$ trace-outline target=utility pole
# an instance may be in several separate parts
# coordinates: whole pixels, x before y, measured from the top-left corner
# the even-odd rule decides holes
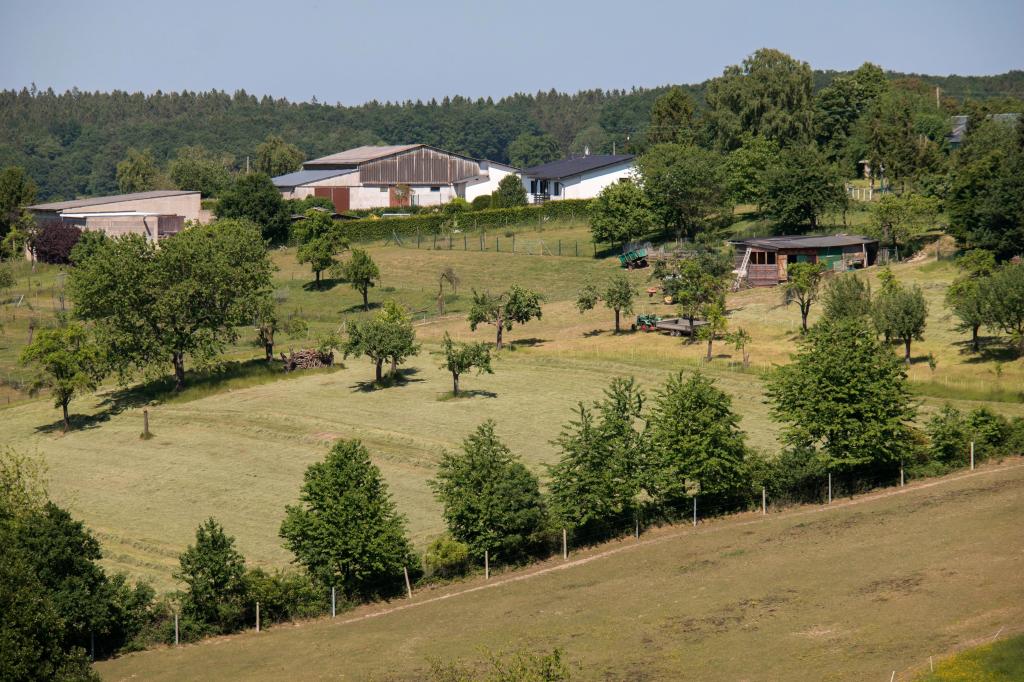
[[[937,109],[941,108],[940,99],[940,87],[936,85],[935,89],[936,105]]]

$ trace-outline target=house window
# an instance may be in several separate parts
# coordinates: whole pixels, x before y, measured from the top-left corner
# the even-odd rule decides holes
[[[776,264],[776,253],[774,252],[770,252],[766,254],[767,256],[767,264],[772,264],[772,265]]]
[[[559,196],[561,193],[561,183],[557,181],[553,182],[552,196]]]
[[[389,191],[388,190],[388,187],[384,186],[383,186],[379,188],[381,193]]]
[[[530,181],[530,193],[533,194],[537,194],[538,188],[538,182],[535,178]]]
[[[440,187],[438,186],[431,186],[430,189],[431,192],[440,192]]]

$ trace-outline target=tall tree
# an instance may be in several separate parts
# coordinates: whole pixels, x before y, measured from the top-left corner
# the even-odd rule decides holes
[[[669,143],[691,144],[697,140],[697,116],[696,107],[692,97],[683,89],[677,86],[671,88],[663,95],[656,99],[651,110],[650,122],[647,128],[647,141],[652,144]]]
[[[708,110],[706,115],[712,136],[719,148],[728,151],[739,146],[743,132],[749,132],[777,142],[783,146],[806,143],[810,138],[813,124],[813,79],[811,70],[807,63],[798,61],[782,52],[771,49],[760,49],[744,60],[742,64],[726,67],[722,76],[709,81],[705,94]]]
[[[637,159],[637,166],[641,179],[641,183],[653,209],[659,214],[665,226],[674,228],[680,236],[691,237],[731,215],[727,192],[725,187],[722,158],[719,154],[692,145],[660,144],[652,147]]]
[[[826,267],[824,263],[795,262],[788,265],[787,274],[787,280],[783,285],[783,304],[798,303],[801,315],[802,330],[805,334],[808,330],[807,320],[811,306],[818,298]]]
[[[759,210],[765,198],[766,174],[778,162],[779,150],[778,144],[761,136],[755,136],[748,133],[742,137],[741,145],[727,155],[725,161],[724,176],[729,198],[734,203],[754,204]]]
[[[18,166],[6,166],[0,173],[0,240],[4,239],[10,230],[12,225],[17,222],[23,208],[35,202],[38,189],[37,185],[27,174],[24,169]]]
[[[545,524],[546,514],[537,479],[496,435],[494,421],[486,421],[464,440],[460,453],[444,452],[438,466],[436,478],[429,482],[443,508],[442,515],[453,537],[469,546],[472,557],[482,559],[487,551],[491,561],[516,561],[532,551]]]
[[[50,389],[56,406],[62,409],[64,432],[70,431],[71,426],[67,407],[76,394],[95,390],[106,374],[108,363],[102,348],[95,342],[81,325],[72,323],[67,326],[41,330],[32,342],[21,351],[21,363],[36,365],[40,373],[35,382],[35,387]]]
[[[841,177],[833,165],[828,163],[815,145],[797,145],[783,150],[776,165],[769,169],[765,176],[766,181],[763,208],[766,214],[787,228],[803,228],[816,231],[821,215],[827,211],[841,209],[846,206],[847,198]]]
[[[886,337],[902,341],[905,347],[905,362],[908,366],[911,362],[911,345],[913,340],[922,340],[926,325],[928,308],[922,291],[919,286],[907,287],[895,283],[890,287],[885,287],[872,306],[876,329]]]
[[[1017,348],[1019,356],[1024,357],[1024,264],[1007,263],[1002,266],[987,280],[985,289],[986,293],[985,303],[988,319],[987,325],[1005,332],[1010,335],[1010,340]]]
[[[800,457],[816,461],[832,472],[857,472],[902,462],[909,456],[914,446],[909,426],[917,412],[909,389],[903,364],[858,317],[834,320],[826,318],[798,342],[800,347],[792,362],[775,370],[768,383],[767,393],[772,403],[772,416],[783,424],[781,440]]]
[[[162,175],[151,150],[147,149],[140,151],[134,148],[130,148],[125,159],[117,164],[116,178],[119,191],[123,193],[130,193],[147,191],[159,189],[168,184],[166,179]]]
[[[473,291],[473,302],[468,317],[471,330],[475,331],[479,324],[493,324],[496,328],[496,348],[500,351],[503,347],[503,331],[511,331],[515,323],[524,324],[535,318],[540,319],[542,315],[541,304],[543,300],[542,295],[514,284],[507,290],[496,295],[485,292]]]
[[[215,155],[200,145],[180,147],[169,166],[169,177],[178,189],[198,191],[204,196],[214,196],[229,185],[231,181],[231,170],[234,160],[230,155]]]
[[[279,191],[273,184],[269,177],[263,174],[255,173],[238,176],[233,183],[223,190],[216,204],[215,212],[219,219],[244,219],[252,221],[260,227],[263,238],[272,243],[283,243],[287,238],[290,219],[287,207]]]
[[[615,315],[615,334],[621,331],[620,318],[621,314],[630,315],[633,310],[633,303],[638,291],[635,286],[626,274],[620,272],[614,275],[603,290],[599,290],[593,285],[589,284],[585,286],[578,296],[576,306],[581,313],[587,312],[595,307],[598,301],[603,301],[608,309],[613,310]]]
[[[286,546],[321,585],[338,587],[350,598],[365,598],[393,593],[401,584],[404,568],[418,569],[419,564],[406,534],[405,519],[398,512],[379,469],[371,462],[366,449],[359,440],[338,440],[323,462],[314,463],[306,470],[298,504],[287,506],[280,531]]]
[[[233,537],[226,534],[222,526],[210,517],[196,529],[195,545],[191,545],[179,556],[179,568],[173,576],[186,585],[186,594],[182,606],[184,614],[220,633],[232,632],[242,626],[245,609],[246,586],[244,581],[245,559],[235,548]]]
[[[936,198],[910,193],[899,194],[887,194],[871,206],[870,236],[878,237],[881,245],[904,246],[910,241],[918,237],[926,230],[934,227],[939,211],[939,203]]]
[[[254,161],[254,166],[257,173],[261,173],[271,177],[288,173],[299,170],[305,158],[304,153],[297,147],[284,141],[281,137],[274,135],[269,135],[264,142],[257,146]]]
[[[592,237],[595,242],[624,244],[653,231],[657,226],[657,216],[653,210],[645,192],[633,181],[612,183],[605,187],[591,203],[589,207],[589,219]]]
[[[558,159],[562,156],[558,142],[552,136],[544,134],[540,135],[524,133],[516,137],[508,146],[507,154],[511,164],[519,168],[527,168],[547,163]]]
[[[656,392],[648,419],[650,448],[646,486],[653,498],[661,504],[674,505],[691,496],[696,483],[701,495],[724,502],[736,500],[745,486],[744,461],[746,453],[745,437],[739,426],[740,417],[732,411],[730,397],[715,386],[714,381],[697,371],[688,378],[682,372],[669,376],[663,387]]]
[[[353,248],[350,259],[340,264],[339,269],[343,279],[349,282],[352,287],[362,295],[364,310],[369,310],[368,291],[380,281],[380,269],[365,250]]]
[[[253,322],[270,293],[272,266],[257,227],[248,221],[221,220],[206,226],[195,226],[161,242],[160,247],[134,234],[98,243],[90,255],[77,263],[69,278],[68,289],[78,318],[92,321],[114,367],[124,376],[132,369],[149,369],[173,363],[176,391],[185,386],[185,362],[187,355],[200,364],[210,364],[238,336],[238,328]]]
[[[453,395],[458,397],[460,389],[460,376],[475,367],[478,374],[487,373],[492,374],[490,347],[484,343],[466,343],[454,342],[446,331],[442,346],[444,357],[444,361],[440,368],[445,369],[451,373],[453,382]]]

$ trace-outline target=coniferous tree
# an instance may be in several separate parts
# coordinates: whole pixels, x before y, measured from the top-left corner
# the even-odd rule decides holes
[[[242,626],[245,609],[245,558],[234,548],[234,538],[226,534],[222,526],[211,517],[197,528],[195,544],[188,547],[179,557],[179,568],[175,573],[175,578],[186,584],[186,595],[182,606],[183,613],[198,623],[212,627],[214,632],[230,632]]]

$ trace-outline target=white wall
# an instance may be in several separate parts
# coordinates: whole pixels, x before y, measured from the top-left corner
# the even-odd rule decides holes
[[[557,195],[551,194],[550,200],[573,199],[589,199],[594,198],[606,187],[625,178],[634,177],[635,169],[633,160],[628,160],[617,164],[593,170],[564,179],[561,183],[561,192]],[[532,202],[533,198],[530,192],[531,178],[523,175],[523,185],[528,195],[528,200]],[[548,180],[549,192],[553,190],[553,181]]]
[[[477,196],[490,195],[495,191],[503,178],[508,175],[519,175],[512,168],[505,166],[482,161],[481,164],[481,171],[487,174],[487,178],[466,186],[464,198],[471,203]]]

